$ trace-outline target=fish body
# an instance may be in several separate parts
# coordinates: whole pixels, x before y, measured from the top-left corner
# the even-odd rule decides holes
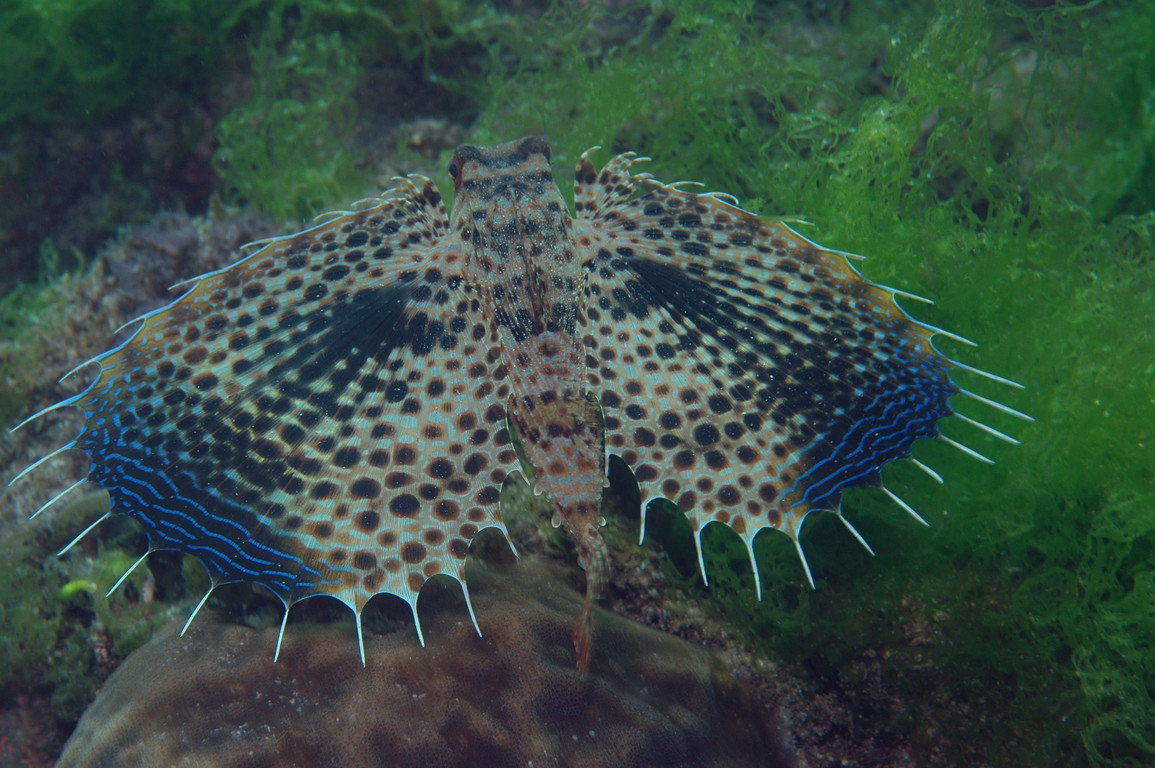
[[[533,137],[493,147],[459,147],[450,166],[455,185],[455,203],[450,228],[450,242],[457,241],[464,252],[466,281],[478,288],[491,334],[497,336],[511,391],[507,406],[507,420],[519,437],[535,480],[534,492],[547,494],[555,520],[575,541],[580,563],[587,573],[587,597],[574,635],[580,669],[587,669],[591,634],[590,613],[592,600],[600,596],[608,579],[609,557],[600,533],[602,490],[607,478],[600,408],[587,366],[584,330],[588,292],[588,260],[573,235],[574,223],[552,176],[549,147],[542,140]]]
[[[469,541],[484,527],[507,533],[499,509],[502,485],[523,469],[513,443],[519,439],[537,493],[547,495],[557,524],[571,536],[587,576],[587,600],[574,632],[579,667],[589,662],[591,604],[602,594],[610,571],[599,509],[610,453],[630,466],[642,492],[642,532],[648,503],[665,498],[687,514],[701,553],[701,532],[710,523],[728,524],[746,543],[756,575],[753,538],[769,527],[797,539],[810,510],[839,511],[844,488],[880,484],[884,465],[909,456],[915,440],[940,436],[938,422],[952,413],[953,370],[980,371],[941,355],[930,341],[940,330],[911,319],[895,302],[897,291],[866,281],[850,263],[856,257],[813,244],[781,221],[762,220],[723,194],[695,194],[632,171],[641,158],[626,152],[597,171],[587,151],[577,163],[573,215],[553,180],[547,143],[531,137],[498,146],[457,148],[449,170],[456,188],[452,219],[430,179],[411,175],[364,209],[340,213],[301,233],[267,240],[230,267],[196,278],[176,302],[141,317],[127,342],[95,358],[97,378],[84,392],[59,404],[83,408],[86,424],[74,444],[93,459],[87,479],[109,490],[113,510],[142,522],[152,549],[178,549],[199,558],[215,585],[238,581],[262,584],[289,606],[312,595],[328,594],[350,605],[357,617],[374,594],[394,593],[413,607],[426,579],[446,573],[464,586]],[[1014,416],[1018,411],[972,396]]]

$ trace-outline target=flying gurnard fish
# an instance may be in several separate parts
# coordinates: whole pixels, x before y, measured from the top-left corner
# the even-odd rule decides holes
[[[267,588],[289,607],[308,596],[332,595],[353,609],[363,663],[361,610],[378,593],[396,594],[410,605],[420,638],[416,599],[427,578],[446,573],[461,583],[472,620],[464,569],[470,541],[483,528],[505,529],[499,507],[503,482],[522,471],[550,501],[554,522],[571,536],[587,580],[586,599],[574,633],[579,668],[586,671],[591,643],[590,606],[604,591],[611,569],[599,510],[610,453],[629,465],[642,492],[642,536],[647,504],[665,498],[684,511],[695,533],[702,576],[701,531],[712,522],[726,523],[745,541],[761,597],[752,541],[766,527],[782,531],[796,543],[808,512],[829,509],[863,542],[839,511],[844,488],[881,484],[881,467],[910,455],[917,438],[936,437],[983,458],[939,433],[938,420],[953,415],[1011,442],[1017,441],[953,411],[948,398],[962,394],[1014,416],[1030,417],[954,385],[952,369],[1012,383],[943,356],[930,341],[943,331],[910,318],[894,300],[905,293],[866,281],[849,262],[859,257],[817,246],[780,221],[763,221],[723,194],[696,194],[632,170],[644,158],[622,153],[597,172],[586,151],[578,162],[572,216],[551,175],[549,146],[532,137],[492,147],[460,146],[448,168],[456,189],[451,219],[432,181],[413,174],[361,210],[342,212],[299,234],[265,240],[230,267],[195,278],[180,299],[140,318],[128,341],[84,364],[99,367],[90,387],[40,413],[74,404],[86,413],[81,435],[58,450],[81,449],[92,459],[87,478],[111,494],[110,513],[125,513],[145,526],[150,550],[173,549],[193,555],[208,569],[212,586],[247,581]],[[882,488],[902,508],[919,519],[912,507]]]

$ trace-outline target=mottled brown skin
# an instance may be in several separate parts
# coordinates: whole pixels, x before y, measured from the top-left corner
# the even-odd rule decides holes
[[[723,195],[692,193],[632,170],[641,158],[625,152],[596,170],[588,151],[577,162],[572,216],[553,181],[548,145],[534,137],[491,147],[461,146],[450,168],[456,188],[452,220],[431,180],[410,175],[364,209],[341,213],[305,231],[269,240],[228,268],[193,279],[181,299],[140,319],[130,340],[91,361],[101,369],[89,389],[55,407],[74,404],[85,411],[85,427],[73,444],[92,458],[88,479],[108,489],[113,510],[140,521],[153,549],[176,549],[198,557],[216,585],[239,581],[261,584],[289,606],[312,595],[331,595],[359,612],[378,593],[397,595],[410,604],[420,638],[417,598],[426,580],[442,573],[464,584],[469,544],[482,528],[505,530],[500,507],[502,485],[523,468],[514,445],[519,438],[538,492],[548,496],[556,522],[573,538],[587,576],[587,595],[574,636],[581,668],[589,662],[591,608],[609,577],[599,509],[609,452],[632,469],[641,493],[643,534],[647,504],[668,499],[685,513],[699,543],[705,526],[721,522],[743,538],[757,576],[753,539],[768,527],[797,540],[804,518],[813,510],[839,511],[843,488],[881,484],[881,467],[908,456],[915,440],[934,436],[958,389],[948,375],[958,366],[930,344],[937,330],[912,320],[895,304],[893,291],[863,279],[844,254],[817,246],[780,221],[758,219]]]
[[[589,387],[583,341],[579,333],[579,318],[585,318],[586,274],[581,253],[572,236],[573,221],[552,177],[549,147],[534,137],[491,147],[461,146],[455,153],[450,172],[456,188],[450,230],[464,252],[466,281],[478,286],[492,328],[501,341],[501,353],[511,387],[507,412],[536,479],[535,492],[546,494],[554,511],[554,519],[573,539],[587,577],[586,599],[574,635],[580,670],[587,671],[592,631],[590,619],[592,602],[602,594],[610,570],[606,546],[600,534],[600,502],[606,479],[602,421],[599,404]]]

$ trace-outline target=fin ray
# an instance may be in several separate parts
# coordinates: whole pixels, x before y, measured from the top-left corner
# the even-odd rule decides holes
[[[940,484],[944,484],[945,481],[941,475],[933,469],[917,459],[911,457],[910,460],[920,469]]]
[[[30,515],[29,520],[34,519],[47,509],[53,506],[61,499],[75,489],[88,482],[88,478],[86,477],[75,482],[57,494],[38,508],[37,510]]]
[[[742,537],[747,550],[752,569],[752,573],[756,590],[756,597],[758,602],[762,602],[762,591],[759,568],[753,545],[753,538]]]
[[[843,514],[839,510],[836,514],[838,518],[859,543],[866,549],[871,556],[875,556],[875,552],[873,550],[857,530]]]
[[[483,637],[483,634],[478,623],[476,615],[471,600],[468,586],[464,578],[464,573],[457,580],[461,587],[467,610],[478,637]]]
[[[105,596],[108,599],[117,589],[131,574],[145,560],[152,551],[147,551],[142,555],[124,572],[107,592]]]
[[[957,391],[963,395],[1002,412],[1028,422],[1033,422],[1036,420],[1029,415],[993,400],[961,388]]]
[[[883,485],[882,490],[887,496],[915,519],[926,527],[930,527],[930,524],[907,503]]]
[[[813,576],[799,539],[797,536],[793,536],[792,539],[803,568],[805,573],[806,579],[811,589],[816,589]]]
[[[209,588],[193,610],[183,626],[179,636],[183,637],[191,625],[193,620],[207,602],[216,585],[215,584]]]
[[[703,528],[699,528],[694,531],[694,538],[697,557],[697,561],[704,585],[708,587],[709,583],[704,561],[704,557],[701,539]]]
[[[284,612],[282,620],[280,624],[274,653],[274,664],[278,661],[290,609],[291,606],[286,602],[284,605]]]
[[[355,626],[358,644],[359,657],[363,668],[366,668],[366,658],[363,631],[362,616],[360,610],[354,610],[355,620]]]
[[[104,513],[104,514],[88,526],[79,534],[75,537],[62,549],[55,556],[61,557],[86,536],[90,532],[106,519],[112,515],[111,511]]]
[[[1018,389],[1025,389],[1024,385],[1014,381],[952,359],[946,358],[952,367],[961,370],[970,372],[988,379],[989,380]]]
[[[993,460],[974,450],[944,435],[939,435],[939,438],[955,448],[980,461],[987,464],[996,464]]]
[[[20,480],[38,467],[61,453],[76,447],[76,441],[73,440],[59,447],[48,454],[42,457],[23,469],[10,480],[7,485],[11,487]]]
[[[974,426],[979,429],[996,438],[1013,445],[1021,445],[1020,441],[1010,436],[983,423],[955,411],[953,415],[963,421]]]

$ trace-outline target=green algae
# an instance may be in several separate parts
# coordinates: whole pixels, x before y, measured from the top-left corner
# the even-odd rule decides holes
[[[194,103],[219,86],[217,75],[228,72],[250,35],[260,36],[269,24],[289,15],[300,22],[303,36],[314,34],[321,28],[360,28],[359,42],[365,50],[390,40],[412,57],[422,50],[408,39],[418,35],[422,4],[416,3],[391,14],[368,0],[339,3],[254,0],[225,4],[205,4],[188,0],[162,0],[144,5],[113,0],[15,0],[0,10],[0,124],[58,125],[67,122],[93,125],[132,111],[145,112],[160,99],[177,95]]]
[[[64,721],[76,720],[95,695],[100,682],[98,654],[106,654],[104,664],[123,657],[147,641],[156,629],[174,619],[173,602],[154,598],[153,579],[147,564],[140,564],[113,595],[105,594],[139,557],[131,553],[142,544],[134,525],[105,524],[98,535],[91,535],[64,557],[52,556],[69,543],[70,537],[108,510],[108,493],[98,491],[81,494],[61,507],[50,530],[30,521],[0,541],[0,611],[0,656],[6,660],[0,667],[0,690],[12,683],[31,691],[48,684],[53,713]]]
[[[222,179],[221,189],[230,200],[266,211],[283,220],[300,221],[375,190],[365,146],[380,129],[370,125],[355,131],[360,113],[354,91],[363,83],[364,68],[382,64],[409,66],[421,59],[427,81],[421,85],[434,98],[440,86],[456,87],[462,100],[469,99],[471,78],[467,74],[471,62],[486,55],[482,40],[495,52],[509,53],[517,44],[519,26],[511,15],[481,4],[441,0],[419,3],[395,3],[385,10],[373,2],[274,4],[262,21],[250,20],[253,41],[246,52],[252,72],[252,92],[217,124],[213,166]],[[419,98],[419,92],[398,94],[405,101]]]
[[[64,121],[88,122],[102,119],[111,114],[145,105],[168,93],[197,91],[219,57],[222,39],[216,34],[225,9],[177,0],[142,5],[111,0],[25,0],[5,4],[0,15],[0,127],[16,122],[57,125]]]
[[[86,261],[83,254],[76,253],[69,257],[63,256],[48,243],[41,247],[36,282],[18,284],[15,289],[0,298],[0,424],[9,424],[35,391],[44,391],[49,384],[41,374],[39,363],[39,346],[35,341],[44,335],[58,332],[61,325],[60,307],[81,275]]]
[[[225,193],[237,202],[246,202],[282,220],[299,220],[330,207],[354,186],[359,177],[348,145],[357,111],[352,94],[359,68],[338,33],[297,38],[286,35],[278,18],[274,15],[251,53],[254,64],[254,93],[247,103],[231,111],[215,128],[219,146],[214,156],[214,165],[224,180]]]
[[[362,37],[345,25],[338,35],[308,26],[288,37],[240,15],[254,30],[254,97],[221,121],[217,162],[229,193],[288,219],[362,193],[352,141],[355,83],[373,59],[368,41],[389,41],[396,53],[442,73],[444,87],[471,100],[459,118],[477,120],[469,140],[484,143],[539,131],[550,137],[564,187],[578,152],[597,142],[609,153],[633,148],[656,158],[651,168],[662,180],[698,179],[763,213],[805,217],[801,232],[825,244],[870,256],[863,269],[868,278],[935,298],[933,308],[904,302],[918,318],[978,340],[978,351],[941,341],[950,356],[1026,384],[1018,393],[960,371],[959,384],[1034,415],[1031,426],[957,397],[955,407],[1023,440],[1022,447],[1003,446],[963,424],[946,423],[943,431],[999,461],[983,467],[939,444],[919,445],[915,454],[948,479],[942,489],[906,465],[887,469],[887,485],[933,523],[928,532],[871,490],[849,493],[843,508],[879,555],[870,559],[830,515],[809,518],[803,540],[819,589],[808,591],[790,542],[767,533],[756,541],[764,598],[756,603],[746,551],[730,531],[711,525],[703,539],[714,604],[751,645],[810,670],[817,683],[838,676],[866,652],[885,652],[884,677],[913,702],[921,693],[903,672],[928,663],[941,673],[953,701],[929,702],[937,727],[949,722],[957,742],[990,741],[990,764],[1144,764],[1155,750],[1155,683],[1148,668],[1155,634],[1155,462],[1152,458],[1153,278],[1155,3],[1056,4],[1049,8],[961,1],[942,5],[853,3],[816,16],[812,6],[669,2],[608,14],[595,5],[555,4],[532,25],[444,1],[401,10]],[[6,654],[34,666],[28,651],[61,632],[61,610],[10,604],[1,623],[22,627]],[[697,562],[684,520],[651,511],[650,529],[680,573],[691,579]],[[54,662],[61,680],[82,661],[73,650]],[[990,711],[994,721],[957,717],[959,703]],[[898,723],[928,750],[932,740],[913,722]],[[482,65],[472,74],[444,60],[449,53]],[[322,136],[301,155],[286,150],[317,133]],[[936,642],[920,647],[915,626],[926,626]],[[24,570],[15,584],[38,583],[44,576]],[[641,32],[622,36],[615,25],[633,22]]]
[[[919,315],[980,340],[984,348],[974,356],[945,342],[951,353],[1027,384],[1026,396],[1000,394],[974,377],[959,373],[960,383],[1028,411],[1040,421],[1028,428],[960,401],[958,408],[1024,438],[1023,448],[1005,449],[961,426],[945,424],[945,432],[999,459],[998,469],[970,468],[934,445],[916,452],[949,478],[945,495],[894,470],[887,481],[900,496],[952,514],[935,518],[929,548],[906,530],[866,532],[869,542],[900,536],[892,554],[910,559],[904,580],[883,586],[871,577],[829,599],[806,636],[795,640],[838,658],[856,624],[846,619],[855,606],[870,606],[877,626],[904,595],[924,600],[928,615],[943,609],[951,617],[940,633],[954,642],[935,662],[967,678],[1000,686],[1017,728],[1018,752],[994,750],[999,762],[1051,762],[1077,734],[1094,763],[1139,764],[1150,751],[1155,720],[1152,680],[1142,661],[1155,635],[1146,589],[1155,566],[1144,540],[1151,522],[1151,505],[1131,501],[1124,516],[1115,511],[1119,494],[1150,496],[1153,344],[1150,215],[1106,214],[1102,190],[1096,190],[1054,137],[1065,106],[1096,101],[1076,72],[1113,59],[1112,50],[1090,50],[1101,59],[1071,61],[1048,72],[1046,58],[1059,56],[1038,39],[1040,85],[1019,82],[1036,111],[1022,116],[1042,129],[1009,152],[975,126],[998,124],[991,110],[1007,108],[982,83],[1023,53],[1008,50],[1004,62],[982,61],[969,41],[991,39],[990,20],[972,6],[962,15],[945,15],[899,57],[894,69],[906,91],[902,101],[862,113],[863,128],[829,157],[835,172],[814,195],[798,189],[827,243],[883,257],[865,267],[870,277],[937,297],[937,310]],[[939,114],[923,155],[912,163],[887,146],[890,136],[905,152],[917,142],[916,117],[931,104]],[[1097,164],[1093,139],[1079,134],[1068,151],[1092,168]],[[991,585],[953,576],[984,572],[995,579],[994,607],[977,611],[971,606],[989,604]],[[808,548],[846,546],[846,539],[814,537],[803,537]],[[1077,25],[1085,46],[1108,44]],[[858,633],[860,648],[878,644],[870,630]],[[1118,142],[1102,139],[1102,154],[1118,153]],[[1142,165],[1145,147],[1137,144],[1130,162]],[[984,694],[977,688],[964,692],[974,701]],[[878,253],[877,242],[892,245],[888,253]],[[1054,71],[1071,72],[1063,84]],[[1116,93],[1108,82],[1094,88]]]
[[[835,522],[816,514],[802,537],[820,586],[809,594],[789,542],[766,534],[757,543],[765,600],[755,604],[746,553],[735,536],[717,527],[704,536],[712,593],[751,643],[829,675],[867,648],[888,648],[892,681],[902,693],[901,665],[911,657],[898,623],[929,624],[941,639],[930,662],[955,681],[956,701],[936,703],[943,720],[959,702],[992,705],[1011,716],[997,725],[955,725],[974,740],[998,736],[987,755],[995,764],[1075,762],[1139,764],[1150,758],[1155,731],[1155,683],[1148,669],[1155,628],[1150,591],[1155,568],[1151,551],[1155,348],[1151,173],[1152,5],[1042,8],[958,1],[940,9],[856,7],[840,26],[817,28],[825,46],[792,45],[784,31],[798,16],[772,21],[750,4],[695,14],[693,4],[664,4],[665,15],[626,44],[602,49],[567,24],[568,37],[542,21],[515,76],[491,74],[494,99],[478,121],[480,142],[538,129],[553,139],[561,174],[588,143],[646,151],[661,179],[702,178],[709,188],[735,192],[761,211],[807,217],[801,231],[823,243],[873,257],[863,267],[869,278],[937,299],[934,308],[905,302],[919,318],[980,341],[978,352],[944,339],[938,345],[953,357],[1024,383],[1025,393],[1002,388],[964,371],[955,375],[962,386],[1030,413],[1038,422],[1028,425],[959,396],[955,408],[1024,440],[1023,447],[1007,447],[965,425],[946,422],[943,432],[998,460],[985,468],[941,444],[919,445],[915,454],[948,478],[943,489],[906,466],[887,469],[887,486],[919,508],[934,526],[929,534],[870,491],[849,493],[844,508],[880,555],[871,561]],[[672,557],[694,572],[689,537]],[[881,72],[865,81],[858,75],[881,50]],[[565,54],[551,67],[544,60],[559,49]],[[755,39],[783,41],[781,46],[751,45]]]

